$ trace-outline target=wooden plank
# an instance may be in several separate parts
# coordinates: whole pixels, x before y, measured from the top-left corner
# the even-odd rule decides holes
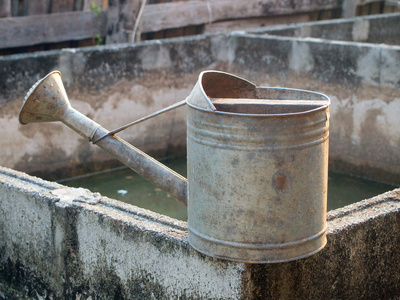
[[[369,4],[365,4],[359,7],[359,14],[360,16],[369,15],[370,8]]]
[[[379,2],[373,2],[375,3],[371,3],[370,15],[371,14],[380,14],[381,12],[381,3]]]
[[[166,31],[159,31],[157,32],[152,32],[148,34],[152,37],[148,39],[161,39],[165,38]]]
[[[317,11],[312,12],[308,13],[310,20],[308,21],[317,21],[319,16],[319,12]]]
[[[166,30],[165,34],[165,38],[170,38],[183,36],[184,34],[184,28],[176,28],[172,29]]]
[[[357,0],[356,3],[357,4],[355,16],[365,15],[369,15],[374,13],[374,8],[376,3],[377,4],[379,8],[380,4],[380,1],[374,0]],[[352,0],[345,0],[348,1],[354,1]]]
[[[109,5],[107,12],[107,29],[106,44],[110,44],[119,43],[121,39],[119,31],[119,1],[112,1]]]
[[[26,15],[36,15],[45,14],[49,12],[49,6],[50,2],[47,0],[36,0],[34,1],[28,1],[27,3],[28,5]]]
[[[51,43],[74,40],[80,40],[94,37],[98,34],[105,35],[106,14],[103,12],[95,19],[93,12],[69,12],[65,13],[59,13],[36,16],[32,16],[13,18],[0,18],[0,48],[8,48],[35,45],[45,43]]]
[[[319,20],[329,20],[333,18],[333,11],[331,10],[324,10],[320,12],[319,16]]]
[[[84,4],[84,0],[75,0],[74,7],[74,11],[79,11],[83,10]]]
[[[18,16],[19,5],[19,1],[17,0],[11,0],[11,16]]]
[[[142,32],[158,31],[171,28],[176,28],[210,23],[225,20],[242,18],[259,17],[277,15],[294,14],[325,9],[323,10],[341,7],[342,0],[306,1],[291,1],[289,6],[287,1],[277,0],[250,0],[246,1],[238,0],[221,0],[217,1],[192,1],[157,4],[148,5],[144,11],[142,28]]]
[[[342,13],[342,17],[345,18],[350,18],[355,16],[356,15],[356,11],[359,0],[345,0],[344,2],[343,0]]]
[[[141,0],[140,9],[139,7],[139,12],[133,14],[134,16],[135,21],[132,33],[129,41],[132,43],[137,42],[141,40],[141,29],[142,25],[141,23],[143,15],[144,9],[146,5],[147,0]]]
[[[11,1],[9,0],[0,0],[0,18],[9,17],[11,16]]]
[[[390,1],[385,1],[383,11],[383,13],[387,13],[400,12],[400,1],[398,0],[394,0]]]
[[[87,11],[91,11],[93,9],[93,5],[100,7],[102,7],[103,1],[104,0],[84,0],[84,5],[83,10]],[[113,1],[113,3],[118,2],[120,1]],[[94,3],[96,4],[93,4]]]
[[[74,9],[74,0],[53,0],[52,2],[51,9],[51,13],[56,13],[73,11]]]
[[[139,13],[141,1],[139,0],[128,0],[124,1],[118,0],[117,1],[109,2],[108,15],[107,33],[106,40],[106,44],[118,43],[122,43],[129,42],[131,37],[136,19],[137,14]]]
[[[388,5],[388,3],[385,3],[383,11],[383,13],[390,13],[394,12],[394,6],[392,5]]]
[[[205,25],[204,33],[220,33],[232,31],[237,30],[244,30],[261,27],[276,25],[281,24],[286,24],[302,22],[307,22],[311,20],[308,12],[303,14],[299,14],[288,16],[277,16],[258,18],[247,19],[243,19],[228,21],[224,21],[208,24]]]
[[[361,6],[362,5],[368,4],[370,3],[379,2],[379,0],[358,0],[357,3],[357,5]]]
[[[120,6],[120,27],[122,35],[124,42],[130,42],[136,20],[140,10],[141,4],[143,0],[129,0],[127,1],[121,1]]]
[[[27,0],[26,2],[18,0],[12,0],[12,16],[25,16],[27,13],[27,8],[29,3]]]
[[[183,34],[184,36],[200,34],[201,33],[203,33],[203,29],[202,26],[187,26],[189,27],[184,27],[184,31]]]

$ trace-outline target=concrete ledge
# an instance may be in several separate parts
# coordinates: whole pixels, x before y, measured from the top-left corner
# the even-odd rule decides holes
[[[280,36],[286,36],[306,38],[315,38],[327,40],[332,40],[354,42],[362,42],[376,44],[400,45],[400,31],[391,29],[399,25],[400,15],[399,13],[367,16],[345,19],[339,19],[324,21],[302,23],[282,26],[283,25],[255,30],[254,32]]]
[[[91,193],[87,190],[69,188],[54,184],[7,169],[1,169],[0,196],[1,226],[1,269],[4,277],[13,285],[26,290],[29,296],[48,296],[56,298],[73,297],[92,297],[98,299],[108,299],[116,297],[122,299],[155,298],[215,298],[236,299],[240,293],[240,276],[243,266],[202,256],[188,246],[186,235],[186,223],[182,222]]]
[[[59,299],[63,298],[130,299],[320,299],[354,299],[377,298],[393,299],[400,295],[400,189],[328,213],[328,244],[324,250],[309,258],[287,263],[256,265],[237,263],[210,258],[198,253],[188,245],[186,223],[157,214],[81,189],[69,188],[5,168],[0,168],[0,258],[0,295],[5,299],[24,295],[28,298],[40,298]]]

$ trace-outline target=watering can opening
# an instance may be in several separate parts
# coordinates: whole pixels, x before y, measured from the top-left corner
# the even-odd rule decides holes
[[[35,83],[27,93],[24,99],[23,105],[19,114],[19,122],[23,125],[30,123],[41,122],[51,122],[59,120],[64,112],[70,105],[67,95],[61,80],[61,73],[58,71],[53,71]],[[43,98],[49,99],[49,101],[42,101]]]
[[[199,79],[196,85],[187,99],[187,103],[191,106],[219,113],[254,115],[286,115],[307,113],[316,110],[325,109],[329,106],[330,102],[329,98],[322,94],[297,89],[257,87],[256,85],[245,79],[228,73],[217,71],[204,71],[199,75]]]

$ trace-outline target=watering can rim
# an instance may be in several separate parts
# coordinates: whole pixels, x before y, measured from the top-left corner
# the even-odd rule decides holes
[[[213,112],[217,111],[216,108],[207,94],[204,89],[203,82],[202,83],[204,75],[208,73],[217,73],[221,74],[238,79],[243,82],[245,82],[254,87],[255,89],[256,87],[257,86],[253,83],[239,76],[225,72],[221,71],[213,70],[207,70],[203,71],[199,74],[198,81],[200,84],[200,88],[202,93]],[[187,104],[191,104],[191,106],[195,106],[188,101],[187,100]]]
[[[302,115],[313,113],[322,110],[324,110],[330,106],[331,102],[330,98],[325,94],[313,91],[301,89],[294,88],[272,87],[266,87],[258,86],[248,80],[236,75],[221,71],[213,70],[208,70],[204,71],[199,74],[198,81],[201,92],[203,96],[206,100],[208,105],[210,106],[211,110],[194,104],[189,101],[187,97],[186,104],[190,107],[202,111],[224,115],[251,117],[286,117]],[[258,114],[240,113],[221,111],[217,110],[209,97],[204,89],[202,82],[203,76],[207,73],[217,73],[221,74],[238,79],[251,85],[256,89],[264,89],[303,92],[312,94],[320,96],[321,105],[316,108],[310,110],[295,112],[286,113],[268,114]]]
[[[199,86],[201,93],[205,99],[209,107],[205,106],[208,108],[198,106],[191,103],[190,102],[190,94],[186,99],[186,104],[187,104],[191,107],[193,107],[198,108],[203,110],[216,112],[217,110],[216,108],[207,94],[204,89],[203,82],[203,76],[208,73],[216,73],[221,74],[238,79],[243,82],[247,83],[255,88],[257,87],[253,83],[239,76],[225,72],[221,71],[213,70],[206,70],[204,71],[203,71],[199,74],[198,79],[196,85],[199,85]],[[195,89],[196,86],[193,88]]]

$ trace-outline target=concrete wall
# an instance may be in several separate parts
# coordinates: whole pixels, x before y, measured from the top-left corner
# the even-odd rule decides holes
[[[9,280],[6,284],[10,289],[5,298],[15,296],[18,291],[23,295],[25,290],[28,297],[38,297],[86,299],[90,296],[94,299],[162,299],[183,297],[192,298],[237,298],[240,291],[240,280],[241,266],[224,262],[218,262],[201,256],[189,247],[186,241],[186,223],[182,222],[109,199],[82,189],[73,189],[24,175],[8,169],[1,169],[0,197],[1,225],[0,243],[1,279]]]
[[[400,200],[400,189],[328,213],[328,244],[322,251],[308,258],[287,263],[267,264],[245,264],[210,258],[195,251],[188,245],[186,223],[91,193],[87,190],[70,188],[5,168],[0,169],[0,298],[5,299],[267,299],[395,299],[400,296]]]
[[[393,14],[386,14],[378,17],[374,16],[366,16],[353,19],[341,19],[303,24],[297,24],[286,26],[277,26],[273,28],[268,28],[261,31],[273,35],[284,36],[301,37],[305,38],[307,37],[331,40],[362,42],[378,44],[385,43],[383,44],[400,45],[400,30],[391,30],[399,26],[399,16],[398,12]]]
[[[350,45],[344,42],[311,40],[294,38],[270,37],[266,36],[262,38],[250,35],[237,37],[236,58],[237,70],[242,70],[248,78],[262,82],[266,85],[292,87],[320,91],[328,95],[332,101],[330,109],[331,116],[330,129],[330,163],[331,169],[396,183],[400,183],[400,156],[398,152],[400,145],[400,121],[397,117],[400,107],[399,73],[400,47],[357,43]],[[253,67],[245,69],[249,64]]]
[[[64,50],[0,57],[0,126],[8,129],[0,131],[0,165],[12,168],[51,179],[61,178],[106,168],[116,164],[110,156],[81,138],[62,124],[32,124],[24,126],[18,124],[17,117],[24,95],[33,83],[53,69],[61,70],[72,105],[108,129],[112,129],[185,98],[196,83],[198,74],[204,69],[215,69],[234,73],[264,86],[278,86],[308,89],[328,94],[331,98],[330,163],[332,169],[390,182],[400,183],[400,158],[398,151],[400,144],[400,90],[400,46],[319,39],[317,32],[325,39],[325,32],[338,32],[350,34],[360,24],[368,24],[368,32],[378,32],[383,41],[388,37],[389,42],[397,39],[398,31],[396,26],[385,26],[385,32],[379,33],[382,25],[399,21],[400,14],[395,15],[351,19],[289,26],[287,30],[312,33],[311,37],[270,36],[272,31],[261,30],[221,35],[210,35],[141,43],[134,45],[124,45]],[[119,134],[135,146],[158,157],[162,157],[184,153],[186,137],[185,107],[162,116]]]
[[[331,169],[396,183],[400,183],[400,156],[398,152],[400,145],[400,123],[397,117],[400,109],[400,47],[389,43],[399,39],[399,30],[393,30],[400,21],[400,13],[373,18],[367,17],[319,23],[309,23],[286,27],[298,33],[304,32],[313,38],[270,36],[270,30],[259,30],[247,35],[238,37],[234,63],[240,67],[253,66],[244,72],[250,77],[255,73],[266,74],[265,84],[296,87],[319,91],[329,95],[332,101],[331,109],[330,140],[330,157]],[[379,36],[378,42],[386,41],[387,44],[377,44],[340,41],[351,37],[361,22],[368,28],[365,35],[368,40],[373,36]],[[329,32],[329,38],[336,38],[339,40],[323,40]],[[275,34],[279,34],[280,30],[270,29]]]
[[[50,71],[56,69],[62,72],[63,78],[72,106],[110,130],[116,128],[178,101],[185,99],[196,82],[199,71],[203,68],[211,68],[216,60],[213,46],[219,39],[201,37],[183,41],[176,40],[165,43],[151,42],[133,46],[129,45],[89,48],[75,50],[69,49],[24,55],[6,56],[0,58],[1,77],[0,82],[0,125],[9,130],[0,132],[0,150],[3,154],[0,159],[0,165],[55,179],[105,167],[104,163],[112,158],[88,143],[62,124],[33,124],[26,126],[19,125],[17,118],[24,96],[32,84]],[[185,152],[186,132],[186,112],[184,107],[171,112],[166,115],[137,126],[120,134],[124,138],[141,149],[159,157]]]

